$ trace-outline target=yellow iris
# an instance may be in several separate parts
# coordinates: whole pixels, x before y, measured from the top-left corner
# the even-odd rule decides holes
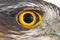
[[[26,28],[33,28],[42,23],[42,16],[40,15],[41,14],[35,11],[24,10],[19,12],[18,14],[16,15],[16,20],[19,25]],[[33,19],[32,22],[28,23],[24,21],[24,15],[29,14],[32,15]],[[37,16],[38,16],[39,19],[38,19],[39,21],[37,22]],[[38,15],[36,16],[36,15]]]
[[[19,21],[20,19],[21,24],[29,26],[33,26],[31,25],[35,24],[36,20],[36,17],[34,13],[29,11],[25,11],[27,12],[23,12],[19,17]],[[25,20],[22,20],[24,15],[26,14],[31,14],[33,17],[33,21],[31,23],[27,23],[23,21]]]

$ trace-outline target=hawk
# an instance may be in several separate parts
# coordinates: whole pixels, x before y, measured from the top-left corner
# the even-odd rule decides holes
[[[45,1],[43,0],[0,0],[0,40],[60,40],[60,8],[53,4]]]

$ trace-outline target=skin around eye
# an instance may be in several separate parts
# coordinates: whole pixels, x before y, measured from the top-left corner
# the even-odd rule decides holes
[[[28,28],[33,28],[42,23],[42,17],[38,12],[34,11],[30,11],[26,10],[27,11],[21,11],[16,15],[16,19],[17,23],[23,27]],[[38,21],[39,20],[37,23],[37,17],[39,18]],[[36,16],[36,15],[37,15],[38,16]],[[25,18],[25,19],[24,20],[24,18]],[[31,21],[31,22],[30,23],[30,21]]]

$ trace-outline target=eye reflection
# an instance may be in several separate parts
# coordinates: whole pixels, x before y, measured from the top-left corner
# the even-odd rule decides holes
[[[34,10],[23,10],[23,11],[21,11],[16,15],[16,21],[17,21],[18,25],[22,26],[22,27],[25,27],[25,28],[33,28],[39,25],[42,23],[42,15]],[[39,18],[37,19],[37,18]],[[38,20],[38,21],[37,21]]]

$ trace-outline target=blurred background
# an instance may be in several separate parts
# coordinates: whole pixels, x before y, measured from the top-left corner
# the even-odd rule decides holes
[[[43,0],[49,2],[50,2],[58,6],[59,8],[60,6],[60,0]]]

